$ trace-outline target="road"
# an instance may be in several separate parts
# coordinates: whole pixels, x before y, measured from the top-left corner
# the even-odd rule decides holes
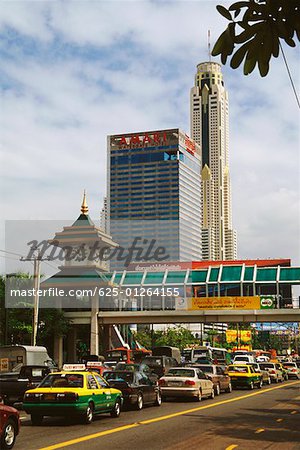
[[[141,411],[123,411],[119,419],[114,419],[107,415],[98,416],[91,425],[82,425],[75,422],[68,422],[60,418],[46,418],[42,426],[38,427],[30,424],[29,416],[22,412],[22,429],[13,450],[53,450],[58,449],[79,450],[87,449],[92,450],[103,448],[110,450],[120,449],[125,450],[141,449],[146,450],[253,450],[300,450],[300,381],[289,381],[276,385],[268,386],[253,391],[243,390],[236,390],[229,394],[222,394],[214,399],[200,402],[177,400],[171,400],[163,403],[161,407],[146,407]]]

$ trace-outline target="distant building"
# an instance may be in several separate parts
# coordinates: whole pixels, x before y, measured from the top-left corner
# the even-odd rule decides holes
[[[201,147],[179,129],[175,129],[148,131],[108,136],[108,166],[107,209],[109,221],[108,231],[123,248],[128,249],[136,238],[140,238],[139,245],[142,240],[146,240],[145,249],[152,239],[156,240],[156,246],[163,246],[166,250],[166,259],[184,261],[202,258],[201,229]],[[124,263],[112,261],[111,266],[116,269],[124,269]]]
[[[223,77],[220,64],[213,62],[198,63],[195,79],[195,86],[191,89],[190,98],[191,137],[201,146],[202,152],[202,236],[203,260],[233,260],[237,258],[237,235],[232,226],[231,195],[229,165],[229,151],[228,94],[224,87]]]
[[[108,216],[107,201],[107,197],[104,197],[103,202],[103,207],[100,214],[100,227],[103,231],[107,232],[108,226]]]

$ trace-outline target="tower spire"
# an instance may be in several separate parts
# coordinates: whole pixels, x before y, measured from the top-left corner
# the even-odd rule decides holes
[[[208,30],[208,52],[209,62],[211,62],[211,50],[210,35],[210,30]]]
[[[86,191],[84,190],[83,200],[82,202],[81,209],[81,213],[85,215],[89,214],[88,213],[88,208],[86,198]]]

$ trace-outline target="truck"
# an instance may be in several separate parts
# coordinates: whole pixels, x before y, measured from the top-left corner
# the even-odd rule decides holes
[[[43,365],[23,365],[21,368],[19,373],[17,372],[9,373],[5,374],[1,374],[0,381],[0,396],[3,400],[5,404],[12,405],[17,402],[22,402],[24,394],[26,390],[31,389],[37,386],[51,371],[50,367]]]
[[[154,347],[152,350],[152,355],[155,356],[167,356],[172,358],[176,360],[179,366],[181,363],[181,354],[180,349],[176,347],[166,346],[157,346],[159,347]]]
[[[35,366],[33,365],[47,366],[50,368],[57,368],[55,363],[48,354],[46,347],[40,346],[14,345],[10,345],[6,346],[0,346],[0,377],[1,379],[1,374],[5,373],[7,378],[7,373],[11,373],[14,378],[16,373],[20,372],[22,366]]]

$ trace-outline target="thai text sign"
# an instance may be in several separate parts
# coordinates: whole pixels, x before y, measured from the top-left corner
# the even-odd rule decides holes
[[[189,307],[190,310],[228,310],[232,309],[237,310],[262,309],[270,309],[274,308],[274,302],[271,296],[226,296],[222,297],[192,297]]]

